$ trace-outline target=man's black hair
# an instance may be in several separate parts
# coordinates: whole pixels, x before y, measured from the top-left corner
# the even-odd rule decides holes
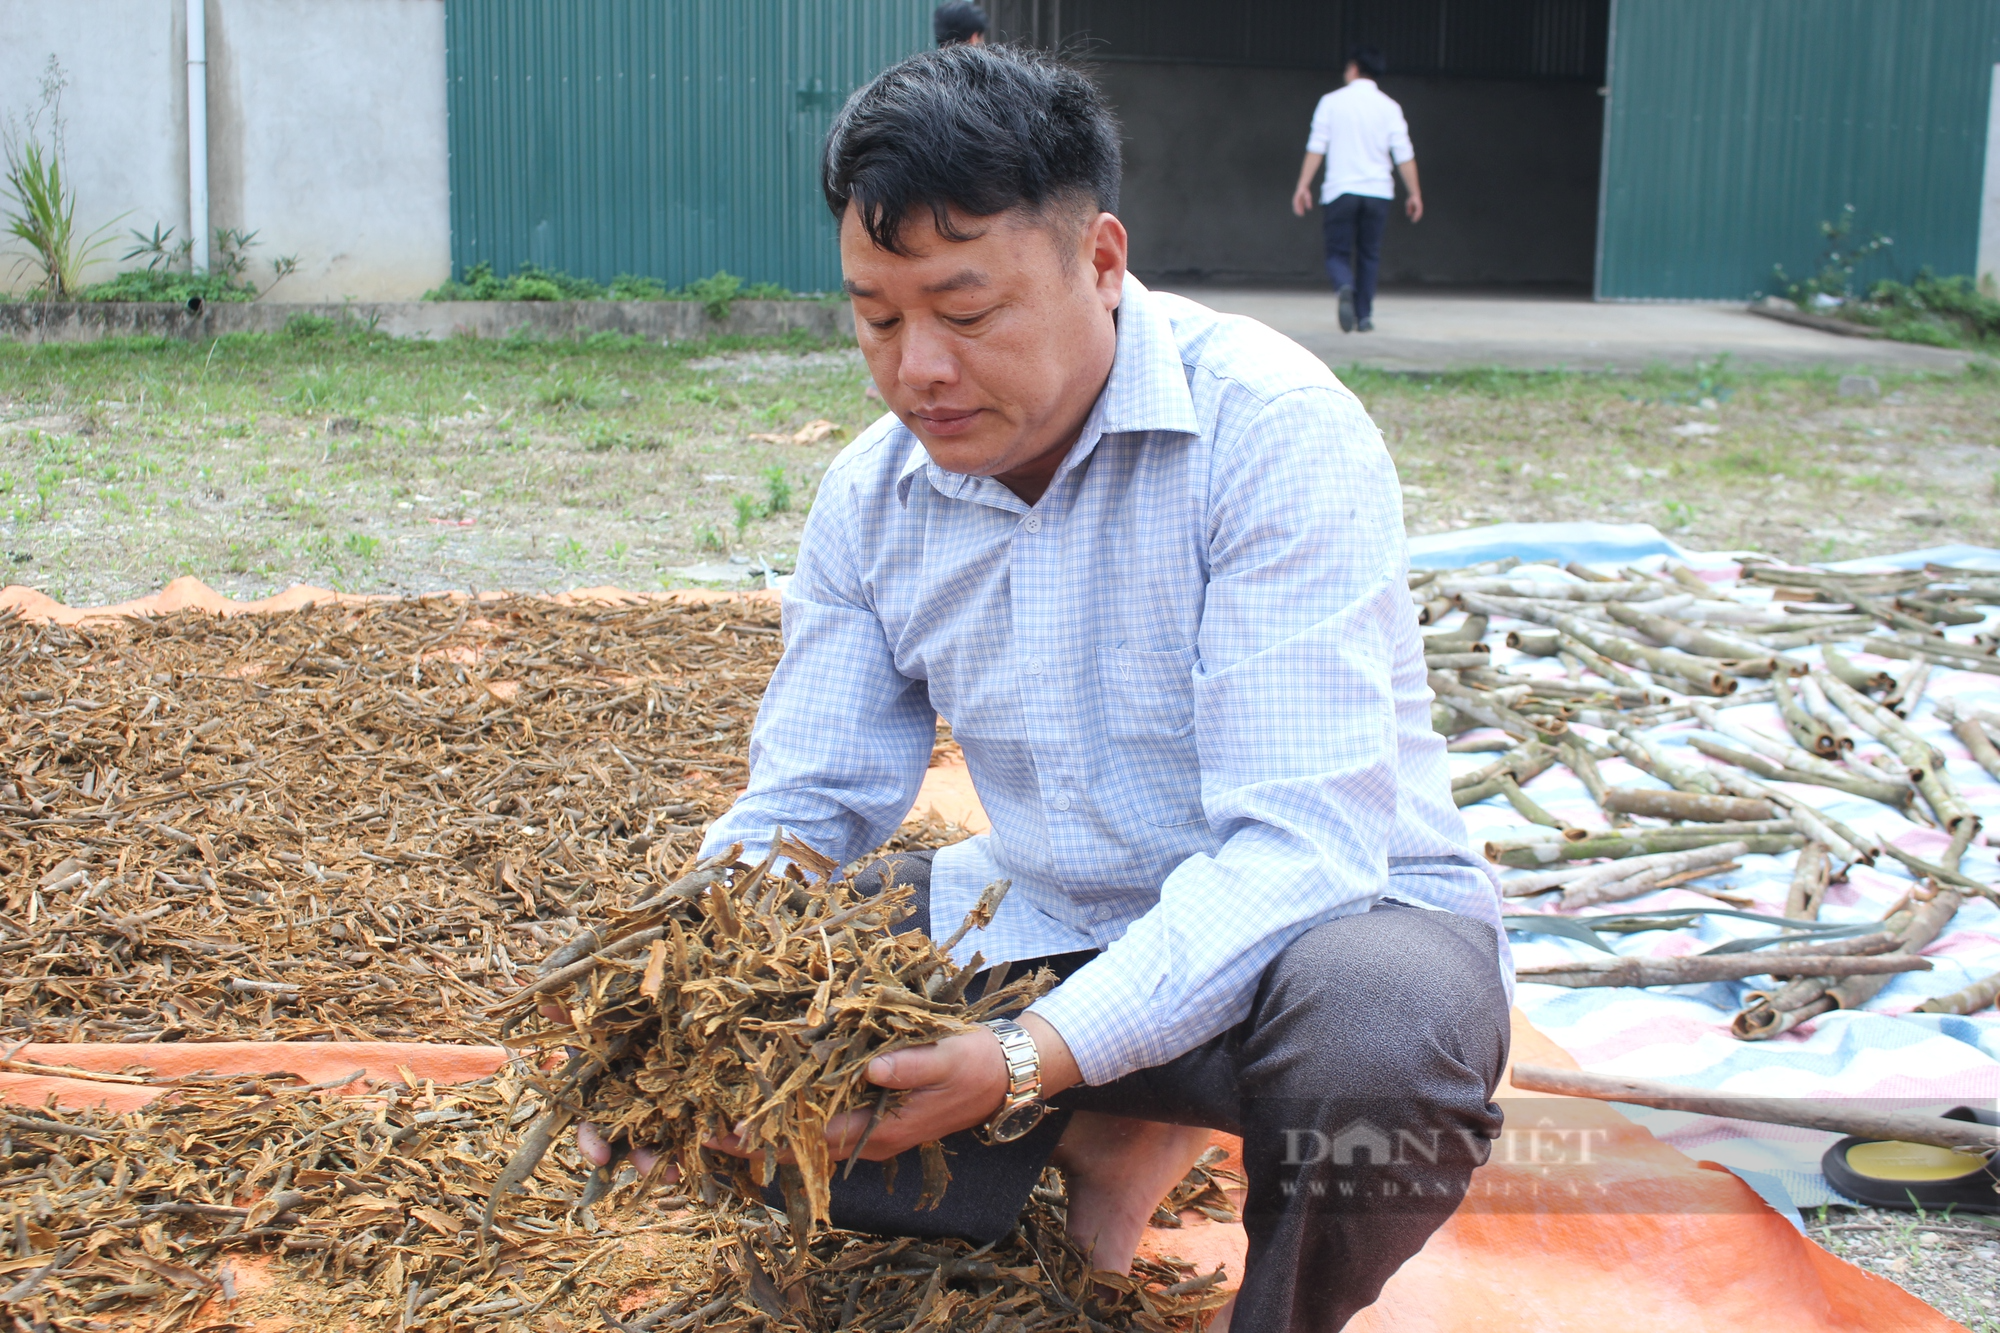
[[[987,16],[979,4],[966,0],[950,0],[936,8],[933,18],[934,37],[938,46],[969,42],[975,36],[984,36],[989,29]]]
[[[956,45],[914,55],[885,71],[849,99],[830,130],[821,170],[826,202],[837,219],[852,205],[871,240],[888,252],[907,255],[899,240],[903,224],[917,209],[928,209],[940,234],[955,241],[973,238],[951,225],[951,210],[976,218],[992,217],[1020,206],[1038,214],[1055,205],[1094,205],[1096,211],[1115,211],[1121,174],[1119,127],[1097,86],[1081,71],[1028,48]]]
[[[1378,46],[1367,44],[1356,44],[1350,48],[1347,57],[1347,62],[1356,65],[1361,75],[1371,79],[1380,79],[1387,74],[1387,64],[1385,55]]]

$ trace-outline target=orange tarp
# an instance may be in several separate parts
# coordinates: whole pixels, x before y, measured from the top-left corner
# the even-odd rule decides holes
[[[0,614],[11,610],[25,620],[69,625],[108,618],[165,615],[186,610],[198,610],[224,616],[295,611],[309,605],[356,605],[402,598],[395,594],[354,594],[297,584],[272,597],[247,601],[231,599],[190,575],[169,582],[160,592],[121,603],[87,608],[70,607],[35,589],[13,584],[0,589]],[[696,589],[643,593],[611,587],[592,587],[551,595],[549,600],[564,604],[613,605],[647,602],[707,602],[740,598],[776,602],[779,594],[768,591],[730,592]],[[498,600],[512,594],[482,593],[477,600]],[[452,593],[441,595],[464,599],[472,594]]]
[[[1350,1326],[1357,1333],[1624,1333],[1658,1329],[1684,1333],[1946,1333],[1963,1329],[1893,1284],[1837,1259],[1800,1234],[1733,1175],[1688,1159],[1603,1103],[1568,1101],[1562,1124],[1602,1130],[1600,1147],[1589,1166],[1518,1165],[1496,1159],[1474,1175],[1474,1199],[1537,1189],[1561,1197],[1570,1184],[1614,1189],[1619,1212],[1591,1209],[1489,1210],[1474,1202],[1461,1209]],[[505,1062],[503,1049],[398,1043],[35,1044],[9,1053],[9,1061],[111,1073],[140,1068],[156,1075],[293,1073],[315,1084],[361,1075],[349,1088],[359,1093],[371,1082],[413,1078],[442,1084],[482,1077]],[[165,1089],[42,1074],[0,1073],[0,1101],[40,1108],[52,1093],[61,1107],[133,1109]],[[1147,1248],[1242,1274],[1243,1228],[1207,1223],[1148,1234]],[[1516,1015],[1513,1053],[1525,1062],[1574,1068],[1574,1061]],[[1514,1117],[1534,1094],[1512,1091]]]

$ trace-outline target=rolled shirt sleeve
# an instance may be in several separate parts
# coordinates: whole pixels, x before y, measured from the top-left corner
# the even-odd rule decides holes
[[[1415,155],[1413,145],[1405,117],[1398,108],[1393,117],[1388,146],[1392,161],[1398,165],[1412,161]]]
[[[1193,671],[1203,811],[1220,847],[1179,863],[1161,887],[1159,900],[1100,955],[1033,1007],[1065,1038],[1087,1082],[1095,1085],[1171,1059],[1245,1019],[1262,972],[1294,938],[1327,919],[1368,910],[1387,888],[1400,782],[1397,701],[1398,662],[1421,652],[1405,586],[1406,555],[1399,487],[1379,434],[1357,401],[1342,389],[1310,387],[1275,398],[1234,441],[1216,443],[1207,484],[1209,581]]]

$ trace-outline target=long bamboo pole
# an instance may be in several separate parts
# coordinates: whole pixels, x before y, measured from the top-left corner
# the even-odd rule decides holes
[[[1526,1090],[1827,1131],[1865,1138],[1923,1144],[1985,1155],[2000,1149],[2000,1128],[1911,1112],[1887,1112],[1800,1099],[1750,1098],[1684,1087],[1663,1082],[1519,1064],[1512,1069],[1512,1086]]]
[[[1575,988],[1602,987],[1640,987],[1702,983],[1768,975],[1786,977],[1804,975],[1850,976],[1906,973],[1932,970],[1929,959],[1892,954],[1852,956],[1826,955],[1789,956],[1763,953],[1650,958],[1630,956],[1516,970],[1517,980]]]

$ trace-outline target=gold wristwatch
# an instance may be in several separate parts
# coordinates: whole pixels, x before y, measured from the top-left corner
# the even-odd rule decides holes
[[[1047,1113],[1048,1107],[1040,1100],[1041,1080],[1038,1050],[1030,1033],[1016,1021],[1005,1018],[988,1020],[984,1023],[999,1039],[1007,1067],[1008,1085],[1006,1096],[998,1112],[977,1131],[981,1140],[989,1145],[999,1145],[1019,1139],[1034,1129]]]

